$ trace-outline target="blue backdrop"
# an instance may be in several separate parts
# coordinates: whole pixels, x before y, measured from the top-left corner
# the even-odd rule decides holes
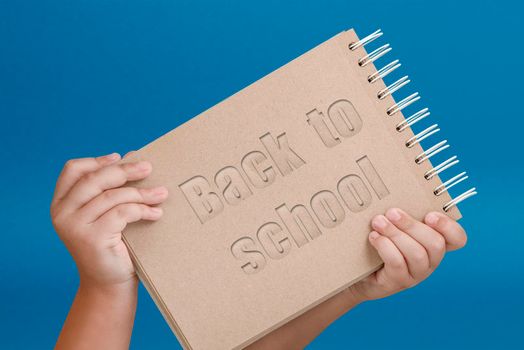
[[[342,30],[354,27],[362,35],[381,27],[385,33],[381,43],[390,42],[394,50],[387,56],[401,58],[402,70],[390,79],[409,73],[414,83],[396,97],[402,97],[410,91],[419,91],[461,160],[459,169],[467,169],[481,194],[461,205],[470,240],[466,249],[450,254],[430,279],[415,288],[387,299],[363,304],[340,319],[311,344],[310,349],[336,348],[405,349],[522,348],[524,301],[522,206],[522,104],[522,8],[517,1],[309,1],[162,1],[110,0],[44,1],[0,0],[0,47],[1,187],[0,218],[2,222],[0,261],[0,349],[52,348],[79,283],[74,263],[51,227],[48,210],[56,177],[67,158],[135,150]],[[143,287],[141,291],[131,348],[171,349],[180,347]]]

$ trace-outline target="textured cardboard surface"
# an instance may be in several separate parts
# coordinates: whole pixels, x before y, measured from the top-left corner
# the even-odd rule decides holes
[[[153,164],[153,175],[136,185],[141,187],[163,185],[169,188],[170,198],[163,205],[164,217],[156,223],[141,222],[129,225],[124,232],[124,237],[143,282],[184,347],[195,349],[220,349],[241,348],[321,302],[380,267],[381,261],[367,242],[371,218],[392,206],[401,207],[419,219],[430,210],[442,210],[442,205],[450,199],[446,193],[436,198],[431,191],[440,183],[438,176],[427,182],[422,175],[432,167],[428,161],[417,166],[413,159],[423,151],[420,147],[406,148],[404,142],[414,134],[409,129],[399,133],[394,126],[404,117],[399,113],[389,117],[385,110],[395,103],[391,97],[380,100],[375,96],[384,86],[383,82],[367,83],[367,76],[376,71],[372,64],[361,68],[356,62],[366,54],[363,48],[352,51],[347,48],[350,43],[359,40],[352,29],[336,36],[225,100],[143,148],[126,161],[145,159]],[[313,219],[304,226],[285,216],[296,205]],[[457,219],[461,214],[454,208],[449,215]],[[312,233],[301,236],[301,229]]]

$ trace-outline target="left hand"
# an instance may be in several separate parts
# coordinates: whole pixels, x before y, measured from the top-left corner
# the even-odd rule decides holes
[[[57,182],[55,193],[51,206],[51,214],[53,225],[77,264],[80,276],[80,285],[85,288],[90,287],[107,290],[115,289],[135,292],[137,283],[136,273],[127,249],[122,239],[122,231],[129,223],[141,220],[157,221],[162,215],[162,210],[157,206],[167,199],[168,193],[165,187],[146,188],[138,189],[127,183],[146,178],[152,173],[152,165],[147,161],[118,164],[121,156],[116,153],[100,157],[75,159],[67,162]]]
[[[359,302],[368,300],[379,299],[411,287],[426,279],[440,263],[444,256],[445,252],[462,248],[466,244],[467,236],[461,225],[442,213],[432,212],[426,215],[423,222],[416,220],[400,209],[392,208],[387,211],[385,215],[379,215],[373,218],[372,223],[373,230],[369,235],[369,240],[384,262],[384,266],[379,270],[366,278],[350,287],[349,291]]]

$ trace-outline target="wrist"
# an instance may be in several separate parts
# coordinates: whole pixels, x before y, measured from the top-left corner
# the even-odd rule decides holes
[[[349,304],[353,307],[358,305],[359,304],[368,300],[368,299],[358,292],[354,284],[345,290],[347,299]]]
[[[98,296],[108,298],[117,298],[136,297],[138,286],[138,279],[134,277],[126,281],[121,282],[117,283],[101,283],[97,281],[81,276],[80,280],[79,291],[83,294],[94,296]]]

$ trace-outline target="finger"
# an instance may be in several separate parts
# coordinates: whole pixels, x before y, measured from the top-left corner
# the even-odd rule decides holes
[[[377,272],[376,277],[378,281],[389,281],[400,287],[406,287],[410,285],[411,280],[406,262],[400,251],[390,239],[373,230],[369,235],[369,240],[371,244],[376,250],[384,263],[384,267]]]
[[[455,250],[464,247],[467,241],[467,236],[465,231],[459,223],[445,215],[441,213],[435,212],[431,212],[426,215],[425,219],[425,223],[434,229],[441,234],[444,238],[446,242],[446,249],[449,251]]]
[[[386,211],[386,216],[394,225],[417,241],[426,251],[429,258],[430,267],[435,268],[439,265],[445,254],[445,241],[443,236],[428,226],[412,217],[401,209],[393,208]]]
[[[113,188],[119,187],[130,181],[134,181],[142,179],[148,176],[151,172],[152,168],[149,162],[142,161],[122,164],[117,164],[102,168],[94,172],[89,173],[82,177],[72,188],[64,199],[64,203],[68,203],[63,205],[65,210],[70,212],[78,209],[100,194],[104,191]]]
[[[55,190],[54,201],[58,201],[62,199],[76,182],[87,173],[95,171],[103,167],[113,163],[120,159],[120,155],[116,152],[111,154],[94,158],[86,158],[72,159],[67,161],[61,173],[58,178]]]
[[[124,203],[116,206],[104,214],[92,224],[95,230],[95,231],[113,233],[121,232],[125,228],[127,224],[141,220],[148,220],[152,221],[157,220],[162,216],[162,209],[158,207],[151,207],[145,204],[129,203]]]
[[[166,188],[162,186],[158,187],[145,189],[140,189],[132,187],[125,187],[107,190],[102,193],[89,202],[79,210],[79,214],[86,222],[90,223],[96,220],[106,212],[119,204],[130,203],[140,203],[150,205],[160,204],[167,198],[168,192]]]
[[[410,275],[415,279],[420,279],[427,276],[430,264],[428,254],[424,247],[411,237],[392,224],[384,215],[378,215],[372,219],[372,227],[379,233],[388,238],[393,242],[405,259]]]

